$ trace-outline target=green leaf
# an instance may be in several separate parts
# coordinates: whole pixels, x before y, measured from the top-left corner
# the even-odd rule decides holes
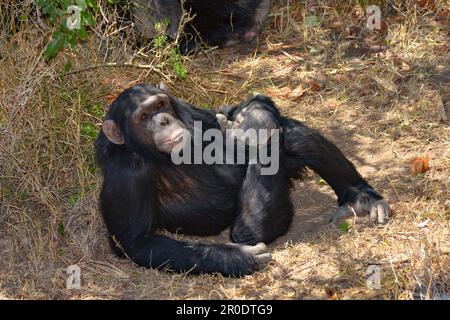
[[[87,6],[95,10],[96,11],[98,9],[97,4],[95,0],[86,0],[86,4],[89,5]]]
[[[77,30],[72,30],[68,33],[67,34],[67,38],[66,42],[65,47],[71,47],[71,49],[75,49],[77,46],[78,41],[77,34],[76,35]]]
[[[78,7],[83,11],[85,11],[87,8],[86,1],[84,0],[76,0],[75,2]]]
[[[64,237],[66,233],[65,232],[65,228],[63,223],[60,223],[58,226],[57,230],[59,235],[63,237]]]
[[[313,15],[312,15],[305,18],[303,24],[306,27],[315,27],[319,25],[320,24],[320,20],[317,16]]]
[[[44,57],[46,61],[48,61],[52,58],[64,47],[66,40],[66,35],[62,33],[56,31],[53,35],[53,39],[47,46],[44,52]]]
[[[63,67],[63,71],[66,72],[70,71],[72,67],[72,63],[69,61],[65,63]]]
[[[65,9],[70,5],[74,3],[73,2],[72,0],[53,0],[51,1],[47,1],[52,3],[52,5],[55,5],[61,7]]]
[[[47,5],[46,0],[35,0],[35,3],[38,8],[42,10],[44,6],[46,6]]]
[[[81,28],[76,30],[76,34],[79,40],[83,40],[81,41],[87,40],[88,36],[88,35],[85,29],[83,28]]]
[[[351,226],[348,222],[344,221],[342,222],[338,225],[339,229],[345,232],[348,232]]]
[[[98,131],[95,125],[88,123],[83,123],[80,128],[81,133],[86,136],[94,140],[96,139],[98,135]]]
[[[94,104],[96,105],[91,105],[86,107],[86,111],[91,115],[95,117],[100,118],[103,116],[104,112],[104,111],[101,105],[99,104]]]
[[[176,74],[180,79],[185,79],[187,74],[187,71],[185,67],[183,66],[181,62],[177,61],[178,62],[174,63],[173,67]]]
[[[167,44],[166,37],[165,35],[161,35],[154,38],[153,38],[152,42],[153,48],[158,49],[165,47]]]
[[[71,195],[68,200],[68,202],[69,206],[73,208],[80,199],[79,195]]]
[[[83,25],[89,26],[93,26],[95,24],[95,20],[93,16],[90,13],[86,12],[82,12],[81,17],[81,18]]]

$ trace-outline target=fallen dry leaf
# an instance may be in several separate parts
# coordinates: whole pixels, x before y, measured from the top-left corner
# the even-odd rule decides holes
[[[110,104],[116,99],[120,92],[115,91],[110,93],[105,96],[105,99],[108,104]]]
[[[286,98],[290,95],[292,90],[288,87],[284,87],[280,88],[267,88],[265,93],[273,98]]]
[[[322,87],[321,84],[314,80],[310,80],[308,83],[309,85],[309,89],[313,91],[319,91],[321,88]]]
[[[433,10],[437,9],[436,8],[436,4],[434,0],[416,0],[417,3],[420,8],[425,8]]]
[[[437,20],[440,23],[444,25],[446,25],[450,24],[450,10],[446,9],[445,9],[438,13]]]
[[[303,96],[306,91],[306,89],[301,85],[299,85],[293,89],[289,87],[284,87],[279,89],[277,88],[269,88],[266,90],[266,94],[274,98],[280,98],[293,100],[297,100]]]
[[[424,173],[429,170],[430,170],[429,161],[429,157],[427,156],[423,156],[425,157],[418,157],[411,160],[410,166],[411,174],[414,176]]]
[[[332,288],[325,288],[325,292],[328,300],[338,300],[338,297],[337,290],[336,290]]]

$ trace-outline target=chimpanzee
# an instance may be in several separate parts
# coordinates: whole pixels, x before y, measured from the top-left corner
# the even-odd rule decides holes
[[[251,163],[247,158],[244,163],[174,164],[171,155],[178,146],[194,144],[195,124],[201,123],[203,133],[213,128],[224,134],[214,112],[198,108],[179,100],[156,87],[141,84],[128,89],[121,93],[110,107],[95,145],[97,160],[103,170],[103,184],[100,196],[100,206],[113,250],[120,255],[128,257],[140,266],[197,274],[202,273],[219,273],[230,276],[239,276],[251,273],[266,265],[270,258],[265,245],[286,232],[292,219],[293,211],[289,195],[292,179],[299,177],[309,167],[328,182],[337,195],[340,208],[332,218],[337,219],[352,212],[361,213],[369,212],[373,221],[383,223],[388,218],[390,210],[387,203],[359,174],[337,147],[313,130],[295,120],[281,116],[270,98],[258,95],[236,106],[222,108],[221,114],[231,121],[232,132],[239,128],[270,129],[276,133],[258,141],[274,152],[275,143],[279,143],[279,170],[273,175],[263,175],[262,170],[267,166],[258,158]],[[230,237],[234,243],[209,245],[177,240],[161,234],[160,229],[180,234],[204,236],[218,234],[227,227],[231,228]]]
[[[185,0],[181,6],[181,0],[132,0],[131,15],[138,32],[150,39],[156,35],[156,25],[159,24],[170,38],[176,39],[180,23],[184,10],[193,19],[184,26],[183,35],[180,39],[180,52],[187,53],[193,51],[202,42],[210,46],[229,46],[241,42],[250,42],[258,35],[267,17],[270,7],[270,0]]]

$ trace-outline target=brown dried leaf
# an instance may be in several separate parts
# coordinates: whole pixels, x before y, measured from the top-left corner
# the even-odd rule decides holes
[[[338,297],[337,290],[336,290],[332,288],[325,288],[325,290],[326,296],[328,300],[338,300]]]
[[[420,8],[425,8],[429,9],[434,10],[436,9],[436,5],[435,0],[416,0],[417,3]]]
[[[293,100],[297,100],[302,97],[305,93],[306,92],[305,88],[302,85],[298,85],[294,90],[292,90],[290,98]]]
[[[281,88],[267,88],[266,90],[266,94],[273,98],[286,98],[290,95],[292,90],[288,87],[283,87]]]
[[[116,99],[119,94],[119,93],[115,91],[110,93],[105,96],[105,99],[108,104],[110,104]]]
[[[281,98],[285,99],[296,100],[302,97],[306,91],[301,84],[293,89],[289,87],[277,88],[269,88],[266,90],[266,94],[274,98]]]
[[[322,87],[320,83],[319,83],[313,79],[308,82],[309,86],[309,89],[312,91],[319,91]]]
[[[430,170],[429,162],[429,158],[427,154],[426,156],[422,157],[417,157],[412,160],[411,159],[410,168],[411,174],[414,176],[425,173],[426,171]]]

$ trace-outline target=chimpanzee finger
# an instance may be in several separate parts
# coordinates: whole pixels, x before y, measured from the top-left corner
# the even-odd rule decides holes
[[[219,124],[222,129],[228,129],[232,127],[232,122],[228,120],[226,116],[222,114],[218,113],[217,115],[216,113],[216,117]]]
[[[246,245],[242,246],[241,250],[247,253],[255,255],[262,253],[266,250],[266,246],[265,244],[261,242],[253,246]]]
[[[262,268],[266,266],[272,259],[272,257],[270,253],[263,253],[265,254],[260,254],[255,256],[255,260],[260,268]]]
[[[346,205],[339,207],[339,209],[331,215],[330,221],[328,222],[332,223],[331,222],[335,223],[342,219],[343,219],[352,215],[351,211],[347,205]]]
[[[378,219],[378,210],[376,205],[372,205],[374,206],[371,206],[370,213],[370,220],[372,223],[376,223]]]
[[[375,223],[379,223],[381,224],[387,222],[388,219],[390,214],[390,207],[388,203],[384,200],[380,200],[376,202],[375,202],[371,205],[370,216],[371,221]]]

